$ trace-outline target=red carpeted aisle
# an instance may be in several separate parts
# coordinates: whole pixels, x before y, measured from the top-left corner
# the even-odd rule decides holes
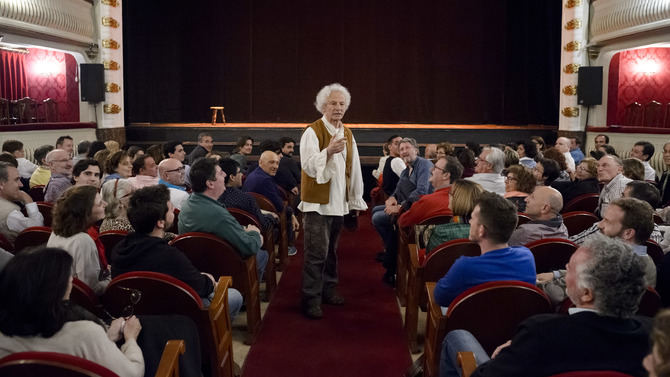
[[[263,320],[263,325],[256,342],[251,348],[243,367],[243,377],[268,376],[316,376],[320,377],[365,376],[400,376],[412,362],[402,327],[402,320],[393,290],[382,283],[383,268],[373,260],[376,252],[382,249],[381,241],[370,223],[369,214],[360,218],[358,232],[342,231],[339,247],[339,293],[347,300],[344,306],[323,305],[324,318],[320,320],[311,320],[302,316],[299,305],[301,280],[302,250],[298,245],[299,254],[292,259],[282,278]]]

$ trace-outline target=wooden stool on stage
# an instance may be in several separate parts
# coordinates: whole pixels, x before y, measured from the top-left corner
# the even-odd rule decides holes
[[[222,106],[213,106],[209,108],[212,110],[212,119],[211,124],[214,125],[216,124],[218,112],[220,110],[222,118],[222,123],[225,125],[226,122],[224,112],[224,107]]]

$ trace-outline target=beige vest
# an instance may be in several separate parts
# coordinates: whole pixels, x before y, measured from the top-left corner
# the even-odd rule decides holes
[[[7,225],[7,219],[10,213],[15,210],[20,210],[19,206],[3,198],[0,198],[0,233],[4,236],[13,244],[15,239],[18,234],[17,232],[10,231]]]
[[[318,184],[315,178],[309,176],[302,169],[301,178],[301,200],[306,202],[323,204],[327,204],[329,200],[330,181],[322,184]],[[346,190],[345,197],[348,201],[348,196],[350,184],[350,180],[352,165],[352,154],[353,138],[352,133],[349,128],[344,127],[344,134],[347,141],[346,148],[347,154],[345,162]],[[326,149],[329,144],[331,137],[323,121],[320,119],[310,125],[305,129],[311,128],[315,133],[319,141],[319,150]]]

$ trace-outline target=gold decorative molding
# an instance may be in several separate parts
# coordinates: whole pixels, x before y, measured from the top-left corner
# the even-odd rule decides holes
[[[575,85],[567,85],[569,86],[565,86],[562,90],[562,93],[565,95],[571,95],[573,96],[577,94],[577,86]]]
[[[105,104],[103,107],[103,109],[104,113],[109,114],[116,114],[120,113],[121,109],[121,107],[115,104]]]
[[[120,87],[118,84],[114,83],[106,83],[105,86],[105,91],[108,92],[112,93],[116,93],[120,91]]]
[[[569,52],[573,52],[578,51],[581,47],[581,43],[578,41],[571,41],[564,46],[564,50]],[[104,40],[103,42],[103,47],[104,45]]]
[[[567,0],[565,4],[565,8],[573,8],[577,6],[581,5],[581,0]],[[103,1],[104,3],[104,0]]]
[[[102,44],[103,48],[118,49],[120,46],[118,42],[113,39],[104,39],[103,41],[102,39]]]
[[[574,74],[578,73],[578,72],[580,65],[576,63],[570,63],[572,64],[568,64],[563,68],[563,72],[567,74]]]
[[[581,19],[572,19],[566,23],[565,28],[567,30],[573,30],[581,28],[582,24],[582,23]]]
[[[116,7],[117,5],[117,0],[101,0],[101,3],[105,5],[111,6],[112,7]]]
[[[103,60],[104,69],[107,70],[119,70],[119,65],[116,61],[112,60],[109,61],[105,60],[104,62]]]
[[[563,116],[570,117],[578,117],[579,115],[579,108],[577,107],[564,107],[561,112]]]
[[[102,17],[102,25],[105,26],[114,28],[118,28],[119,24],[117,20],[112,17],[104,16],[106,17]]]

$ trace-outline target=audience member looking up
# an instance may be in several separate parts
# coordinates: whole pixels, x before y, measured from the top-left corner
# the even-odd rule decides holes
[[[22,142],[17,140],[6,140],[2,145],[2,151],[7,152],[11,154],[16,158],[18,165],[19,174],[22,179],[27,183],[38,166],[32,163],[32,162],[25,158],[25,154],[24,147]]]
[[[534,168],[536,163],[535,158],[537,154],[537,144],[530,140],[522,140],[517,143],[517,148],[516,150],[519,156],[519,163],[525,167],[530,169]]]
[[[106,174],[107,174],[104,178],[103,183],[112,180],[121,178],[124,179],[130,178],[132,175],[132,170],[133,166],[130,157],[126,151],[120,150],[109,156],[106,162],[104,169]]]
[[[170,192],[170,200],[177,209],[181,210],[183,202],[188,199],[189,194],[186,190],[185,183],[185,167],[179,159],[173,158],[169,158],[162,160],[158,167],[160,179],[158,183],[167,186]]]
[[[214,143],[212,135],[206,132],[201,132],[203,133],[198,134],[198,145],[194,149],[188,156],[189,165],[193,165],[196,159],[206,156],[210,152],[212,151]]]
[[[20,189],[22,186],[17,168],[6,162],[0,162],[0,233],[11,243],[13,243],[17,235],[26,228],[36,226],[43,226],[44,222],[43,217],[37,206],[29,195]],[[21,211],[21,207],[15,203],[19,202],[23,204],[28,215],[26,218]]]
[[[645,172],[644,176],[644,180],[655,182],[656,178],[656,174],[655,170],[651,166],[649,162],[653,156],[655,151],[654,145],[649,142],[645,141],[637,141],[634,145],[631,151],[630,156],[639,160],[643,163]]]
[[[520,245],[524,245],[537,240],[548,238],[568,238],[568,232],[566,227],[563,223],[563,219],[560,213],[563,207],[563,200],[561,194],[556,189],[546,186],[539,186],[525,199],[526,203],[525,213],[531,218],[530,222],[518,226],[511,236],[508,243],[513,246]]]
[[[598,162],[598,181],[604,185],[600,193],[597,210],[595,211],[596,215],[602,216],[609,203],[621,197],[626,186],[631,180],[623,175],[623,163],[617,156],[607,155],[601,158]]]
[[[484,148],[480,154],[475,169],[475,174],[468,179],[480,184],[486,191],[493,192],[499,195],[503,196],[505,192],[505,183],[501,173],[504,168],[504,152],[497,148],[492,147],[490,148]]]
[[[51,176],[49,181],[44,190],[44,201],[53,203],[60,197],[65,190],[72,186],[71,179],[73,165],[72,164],[72,160],[67,151],[60,149],[55,149],[47,154],[46,161],[51,171]]]
[[[33,173],[30,178],[29,186],[32,188],[35,186],[44,186],[48,183],[51,176],[51,171],[46,161],[46,156],[55,148],[50,145],[44,145],[37,148],[34,152],[34,159],[38,162],[39,166]]]
[[[528,169],[521,165],[512,165],[506,170],[505,179],[505,193],[504,197],[514,203],[518,212],[524,212],[526,208],[526,197],[535,190],[536,182],[535,178],[533,175]]]
[[[576,197],[580,195],[592,193],[599,193],[600,189],[597,178],[597,162],[593,157],[583,158],[576,168],[574,181],[555,181],[550,185],[562,193],[564,203],[567,203]]]

